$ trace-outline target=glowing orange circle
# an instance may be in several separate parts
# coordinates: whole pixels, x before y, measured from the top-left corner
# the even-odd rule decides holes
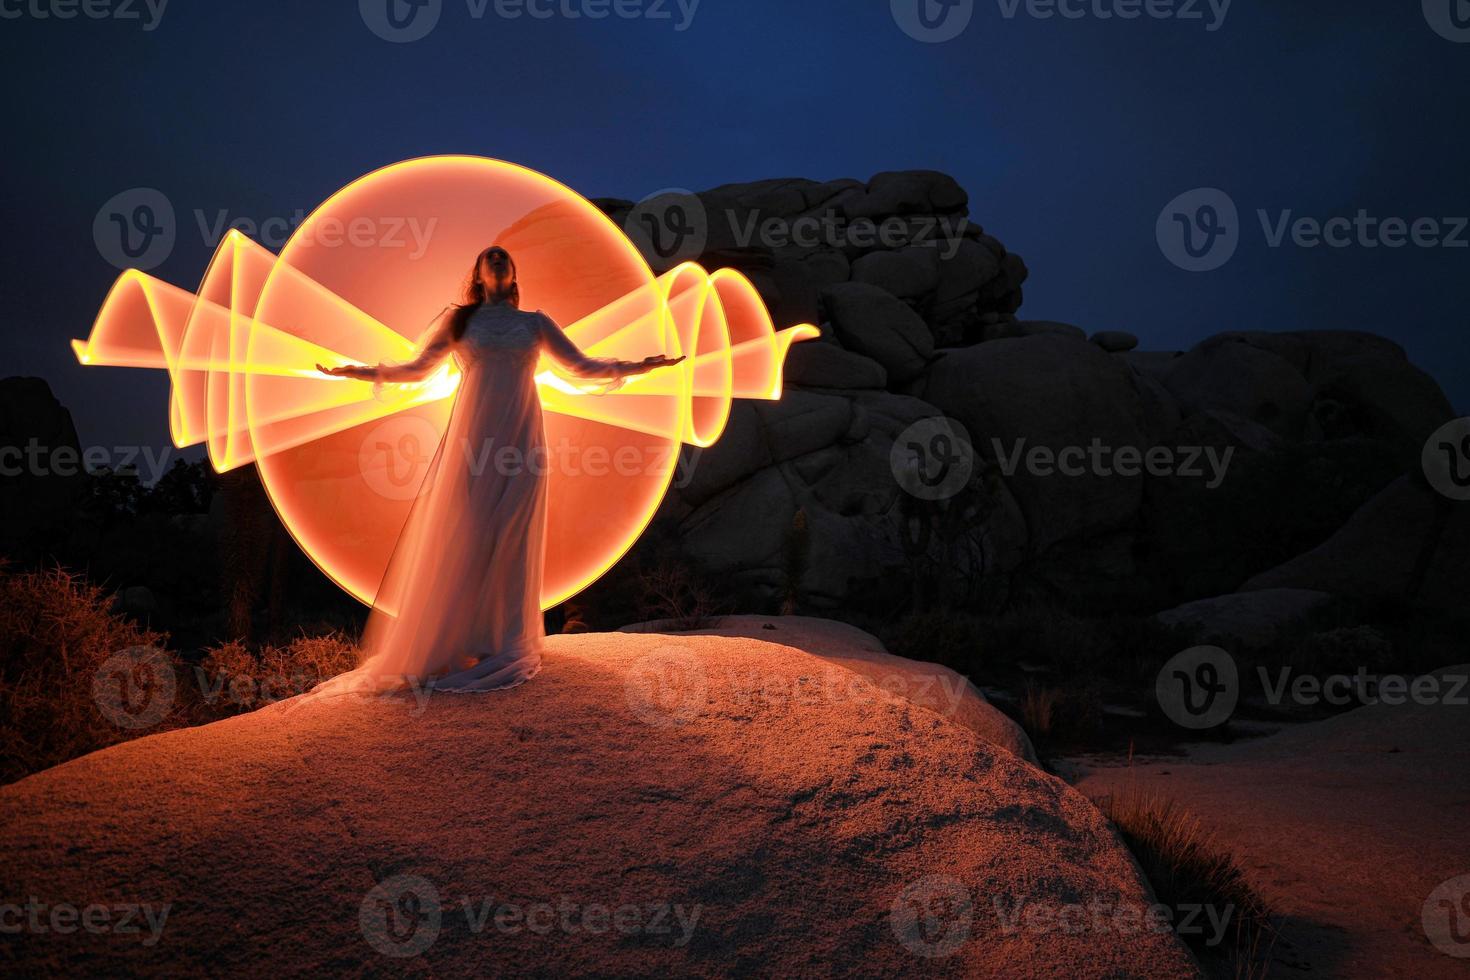
[[[275,330],[352,360],[375,363],[404,344],[387,344],[363,323],[382,324],[414,342],[442,307],[454,300],[478,251],[495,242],[506,247],[516,260],[524,309],[542,309],[564,327],[626,296],[631,317],[655,315],[652,271],[621,231],[589,201],[544,175],[508,162],[454,155],[406,161],[371,173],[331,196],[296,230],[263,284],[253,319],[273,330],[251,330],[246,364],[270,361],[263,348]],[[304,440],[299,414],[278,409],[314,399],[323,382],[304,364],[299,372],[250,372],[245,379],[245,414],[264,488],[292,536],[323,572],[361,601],[371,604],[415,495],[401,486],[415,452],[444,431],[453,399],[444,397]],[[648,394],[643,409],[644,431],[547,410],[545,416],[549,460],[548,515],[542,608],[561,602],[595,580],[626,552],[650,520],[670,482],[683,409],[675,395]],[[329,410],[309,416],[317,426]]]

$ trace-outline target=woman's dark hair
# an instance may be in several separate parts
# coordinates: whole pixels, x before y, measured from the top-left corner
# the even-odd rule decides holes
[[[454,305],[451,317],[451,333],[456,342],[463,337],[470,318],[476,308],[490,301],[492,297],[480,275],[480,270],[487,258],[496,253],[504,254],[509,264],[511,275],[511,284],[505,295],[497,298],[519,310],[520,296],[514,260],[505,249],[497,245],[492,245],[479,253],[462,288],[460,302]]]

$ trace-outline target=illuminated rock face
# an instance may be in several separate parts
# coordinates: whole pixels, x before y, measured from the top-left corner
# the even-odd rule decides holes
[[[438,975],[733,975],[753,968],[772,975],[1182,977],[1196,975],[1174,935],[1141,927],[1147,894],[1133,861],[1098,811],[1078,793],[953,719],[902,695],[921,689],[902,667],[848,646],[850,631],[805,620],[799,635],[824,655],[750,638],[605,634],[549,637],[546,666],[534,682],[502,696],[290,701],[236,719],[118,745],[0,789],[8,876],[25,894],[75,896],[97,904],[172,903],[158,943],[96,930],[11,936],[6,961],[21,975],[113,967],[105,972],[244,973],[375,972],[423,967]],[[642,911],[619,928],[582,928],[585,914],[628,905]],[[526,928],[527,911],[550,903],[550,929]],[[658,929],[647,928],[650,907],[666,909]],[[573,908],[563,926],[557,903]]]

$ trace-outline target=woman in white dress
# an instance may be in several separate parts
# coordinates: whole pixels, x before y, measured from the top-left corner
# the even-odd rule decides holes
[[[504,248],[492,246],[478,255],[460,302],[440,314],[415,360],[399,365],[316,367],[325,374],[381,383],[417,382],[427,379],[452,352],[463,371],[446,431],[392,555],[363,636],[361,667],[318,688],[319,692],[423,686],[461,692],[499,690],[521,684],[539,671],[544,630],[540,605],[547,501],[547,454],[535,370],[543,350],[571,374],[611,390],[625,378],[683,361],[656,354],[638,362],[587,357],[545,313],[520,311],[515,264]]]

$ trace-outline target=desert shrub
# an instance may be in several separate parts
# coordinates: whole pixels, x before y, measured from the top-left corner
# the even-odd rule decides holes
[[[345,633],[334,633],[320,637],[300,636],[284,646],[264,645],[254,649],[236,640],[207,649],[197,670],[202,700],[217,714],[222,715],[251,710],[307,691],[322,681],[353,668],[358,663],[358,648]]]
[[[580,632],[616,629],[631,623],[670,619],[681,629],[699,629],[711,626],[716,618],[732,611],[771,611],[751,608],[749,602],[741,600],[728,582],[707,574],[684,555],[678,523],[670,519],[658,519],[650,524],[633,548],[599,579],[558,611],[563,620],[562,632]],[[549,628],[557,628],[555,614]]]
[[[988,656],[999,662],[1018,664],[1022,662],[1049,664],[1072,670],[1091,671],[1104,660],[1108,649],[1095,621],[1081,618],[1059,608],[1040,604],[1026,604],[983,620],[981,643]]]
[[[1159,903],[1174,911],[1176,933],[1208,965],[1226,968],[1225,973],[1238,976],[1264,975],[1263,965],[1275,936],[1269,908],[1248,882],[1239,863],[1195,817],[1169,799],[1143,790],[1132,780],[1116,793],[1095,800],[1136,858]],[[1195,928],[1181,929],[1185,912],[1195,908],[1213,910],[1218,918],[1228,913],[1227,935],[1215,946],[1207,915],[1194,919]]]
[[[1352,674],[1362,667],[1370,672],[1377,672],[1393,666],[1395,662],[1394,646],[1381,630],[1371,626],[1355,626],[1338,628],[1312,634],[1298,643],[1289,655],[1289,664],[1300,672],[1319,675],[1334,674]]]
[[[1189,627],[1165,625],[1148,616],[1119,616],[1100,621],[1098,628],[1103,632],[1104,657],[1111,675],[1130,681],[1143,681],[1151,687],[1159,670],[1171,657],[1195,645],[1192,632]]]
[[[209,649],[199,663],[190,663],[165,647],[168,635],[147,629],[111,611],[112,595],[61,568],[16,573],[0,565],[0,785],[80,756],[133,738],[210,721],[305,691],[320,681],[355,666],[358,651],[348,636],[339,632],[317,637],[301,636],[282,646],[267,646],[255,651],[236,641]]]
[[[1151,685],[1154,674],[1169,658],[1192,645],[1188,629],[1163,625],[1147,617],[1129,616],[1083,618],[1044,603],[1018,606],[999,614],[985,616],[953,611],[913,613],[878,631],[891,652],[913,659],[942,663],[972,677],[1025,663],[1050,666],[1072,678],[1088,679],[1104,676],[1130,681],[1145,677]]]
[[[721,604],[701,576],[685,562],[671,561],[661,559],[641,568],[636,575],[640,592],[639,613],[644,620],[670,620],[676,630],[694,630],[708,628],[722,611]]]
[[[1095,618],[1080,617],[1056,607],[1038,604],[1022,606],[985,620],[982,643],[988,654],[998,661],[1017,663],[1023,662],[1047,664],[1072,676],[1105,676],[1128,681],[1152,677],[1167,659],[1192,645],[1188,629],[1161,624],[1149,617],[1123,615]]]
[[[62,569],[21,572],[0,568],[0,783],[8,783],[45,768],[131,738],[188,724],[191,706],[187,697],[180,695],[181,664],[164,647],[167,637],[111,613],[111,595]],[[156,686],[158,669],[174,675],[176,693],[170,700],[147,701],[165,689]],[[127,713],[146,702],[150,709],[133,723]],[[128,651],[149,651],[147,657],[132,656]]]
[[[893,653],[910,659],[943,664],[963,674],[974,675],[982,663],[984,636],[983,622],[978,616],[949,610],[909,614],[881,632],[884,645]]]
[[[207,513],[216,487],[217,478],[211,467],[202,460],[190,463],[179,459],[146,492],[139,504],[139,510],[173,515]]]
[[[782,597],[780,611],[782,615],[795,615],[800,603],[800,586],[808,570],[811,542],[811,533],[806,512],[802,509],[798,509],[784,537]]]

